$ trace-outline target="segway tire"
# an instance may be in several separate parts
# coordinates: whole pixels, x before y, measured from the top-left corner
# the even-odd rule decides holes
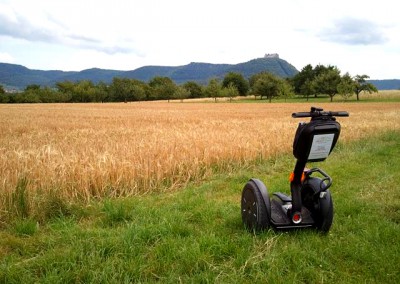
[[[253,231],[261,231],[269,228],[270,224],[271,208],[269,196],[266,186],[258,179],[250,179],[246,184],[243,189],[241,202],[242,218],[243,223],[248,230]]]

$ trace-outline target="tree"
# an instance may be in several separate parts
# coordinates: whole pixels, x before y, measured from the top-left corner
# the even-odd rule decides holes
[[[250,77],[249,80],[250,92],[249,92],[252,96],[253,94],[256,100],[258,95],[260,95],[256,92],[255,91],[255,85],[258,79],[262,78],[267,72],[262,72],[255,74]],[[260,99],[262,99],[261,97]]]
[[[27,86],[26,85],[25,92],[31,91],[36,92],[40,90],[41,86],[37,84],[31,84]]]
[[[298,73],[291,79],[291,82],[293,86],[294,90],[295,93],[298,94],[307,96],[307,101],[309,93],[307,91],[308,89],[303,85],[311,83],[315,76],[315,73],[313,68],[312,65],[308,64]]]
[[[9,96],[7,96],[5,91],[2,85],[0,85],[0,103],[8,103],[10,99],[9,100]]]
[[[366,79],[370,78],[369,77],[368,75],[357,75],[354,77],[355,85],[354,92],[355,92],[357,99],[358,102],[359,100],[359,95],[362,91],[370,93],[374,92],[378,92],[377,88],[372,84],[367,82]]]
[[[242,74],[233,72],[229,72],[224,78],[222,83],[222,87],[226,88],[230,85],[234,86],[238,91],[239,96],[246,96],[248,92],[249,88],[249,84],[248,83],[245,79]]]
[[[61,82],[57,82],[56,85],[58,91],[63,93],[72,95],[75,87],[75,83],[74,83],[70,81],[65,81]]]
[[[319,74],[314,80],[315,87],[316,91],[316,94],[325,94],[329,95],[331,103],[333,101],[333,97],[338,93],[337,87],[341,80],[340,72],[338,68],[334,67],[333,68],[329,68]]]
[[[193,81],[189,81],[183,84],[183,88],[185,88],[189,93],[189,98],[199,98],[203,96],[203,90],[201,86],[195,82]]]
[[[15,96],[15,103],[41,103],[41,101],[37,92],[29,91],[25,91],[22,93],[20,93]]]
[[[291,84],[293,85],[294,91],[296,94],[304,96],[308,99],[310,95],[314,95],[316,98],[319,93],[317,90],[318,88],[319,81],[315,81],[316,78],[328,72],[328,71],[336,69],[336,67],[330,65],[326,66],[319,64],[313,68],[312,65],[308,64],[298,73],[290,80]]]
[[[205,90],[205,93],[207,97],[213,97],[215,101],[216,102],[217,102],[217,98],[222,96],[222,88],[220,84],[219,83],[218,79],[215,78],[210,80]]]
[[[72,99],[75,102],[91,102],[95,101],[96,88],[92,82],[93,81],[87,80],[83,80],[77,83],[76,83],[73,90]]]
[[[182,86],[177,86],[177,87],[174,94],[174,98],[178,99],[182,102],[184,102],[182,101],[190,96],[190,92]]]
[[[145,91],[145,83],[141,81],[133,79],[115,77],[110,85],[109,90],[110,100],[113,101],[126,102],[131,101],[142,100],[146,96]]]
[[[336,67],[331,65],[325,66],[321,64],[318,65],[314,67],[316,68],[313,69],[314,77],[316,77],[322,74],[328,72],[326,71],[337,69]]]
[[[96,101],[98,102],[102,102],[106,101],[110,99],[109,94],[109,88],[105,82],[101,81],[96,85]]]
[[[41,89],[40,85],[36,84],[27,85],[23,92],[19,94],[16,98],[17,102],[20,103],[40,103],[42,102],[40,98]]]
[[[176,85],[170,78],[166,77],[157,76],[155,77],[149,81],[149,85],[152,89],[154,92],[155,96],[159,99],[168,100],[168,102],[172,99],[177,87]]]
[[[355,83],[349,73],[347,73],[343,75],[339,84],[338,85],[337,89],[339,94],[346,100],[354,94],[355,84]]]
[[[282,83],[280,89],[280,96],[284,98],[286,103],[286,101],[287,99],[293,97],[294,93],[293,88],[289,81],[287,80],[282,80]]]
[[[114,77],[111,84],[109,88],[110,100],[113,101],[127,101],[129,94],[129,79],[125,78]]]
[[[132,90],[134,98],[134,100],[139,101],[143,100],[146,96],[146,85],[145,83],[138,80],[132,80],[132,85],[133,83]]]
[[[222,97],[228,97],[230,102],[231,102],[233,97],[235,97],[239,95],[239,92],[235,85],[232,83],[231,83],[226,87],[222,88]]]
[[[260,73],[255,77],[253,84],[252,91],[255,96],[259,94],[261,100],[263,96],[264,97],[267,97],[270,103],[273,97],[278,97],[281,93],[283,81],[281,79],[274,75],[270,73]]]
[[[64,99],[67,97],[63,94],[58,92],[47,86],[41,89],[37,92],[39,96],[40,102],[45,103],[56,103],[64,102],[68,101]]]
[[[155,100],[156,98],[154,92],[154,91],[148,84],[144,84],[143,89],[144,87],[145,100],[148,101]]]
[[[315,95],[315,81],[313,80],[306,80],[302,86],[301,85],[300,93],[304,95],[305,96],[307,101],[309,100],[309,96]]]

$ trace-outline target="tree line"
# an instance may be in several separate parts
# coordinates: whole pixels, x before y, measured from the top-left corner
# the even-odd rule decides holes
[[[29,85],[21,92],[11,94],[6,92],[0,84],[0,103],[32,103],[113,102],[125,102],[159,100],[181,100],[191,98],[214,98],[215,102],[219,98],[227,98],[231,99],[238,96],[252,96],[256,99],[266,99],[270,101],[275,98],[288,98],[298,95],[307,99],[312,96],[328,95],[332,101],[334,96],[338,94],[345,100],[354,95],[359,99],[361,92],[377,92],[376,87],[367,81],[369,75],[357,75],[353,77],[348,73],[342,75],[339,69],[335,66],[318,65],[314,67],[309,64],[292,78],[282,78],[267,72],[263,72],[253,75],[247,81],[241,73],[230,72],[221,80],[216,78],[210,79],[207,85],[201,85],[193,81],[189,81],[181,85],[175,84],[170,78],[157,76],[147,82],[134,79],[115,77],[109,85],[103,82],[96,84],[88,80],[84,80],[77,82],[65,81],[56,83],[54,87],[44,87],[35,84]]]

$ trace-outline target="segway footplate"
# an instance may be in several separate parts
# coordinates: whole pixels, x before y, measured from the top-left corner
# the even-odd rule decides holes
[[[315,223],[311,215],[311,213],[306,207],[302,207],[301,213],[303,219],[301,223],[297,224],[293,224],[287,214],[288,210],[291,206],[291,204],[282,202],[279,198],[271,198],[271,222],[274,227],[278,229],[300,228],[309,227],[313,226]]]

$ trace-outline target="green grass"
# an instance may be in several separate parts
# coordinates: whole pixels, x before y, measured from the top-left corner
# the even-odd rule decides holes
[[[212,282],[225,283],[400,283],[400,193],[397,182],[400,178],[400,132],[390,132],[383,135],[372,137],[350,144],[339,144],[329,159],[317,165],[332,175],[334,182],[332,188],[335,210],[334,222],[330,233],[324,236],[313,230],[278,232],[271,230],[254,235],[243,228],[240,215],[240,197],[242,188],[249,178],[256,177],[264,180],[270,192],[279,191],[288,192],[288,175],[293,166],[293,158],[289,155],[284,155],[232,173],[219,174],[199,185],[191,185],[176,192],[141,196],[124,199],[99,201],[83,208],[69,208],[68,214],[60,214],[43,222],[25,218],[23,214],[0,232],[0,283],[129,283],[133,282],[194,283]],[[23,202],[18,200],[20,208],[23,213]]]
[[[400,102],[400,90],[395,90],[391,91],[381,91],[377,93],[368,94],[361,93],[359,97],[360,101],[357,101],[356,94],[345,100],[341,95],[338,94],[333,97],[333,102],[359,103],[378,102],[384,102],[388,103],[393,102]],[[328,95],[318,95],[317,97],[311,96],[307,99],[306,97],[296,95],[286,99],[284,98],[273,98],[271,103],[329,103],[331,99]],[[264,97],[261,101],[260,97],[254,98],[254,96],[247,96],[246,98],[242,98],[238,100],[233,100],[232,102],[262,103],[269,103],[269,100]],[[219,98],[220,101],[229,101],[229,98]]]

